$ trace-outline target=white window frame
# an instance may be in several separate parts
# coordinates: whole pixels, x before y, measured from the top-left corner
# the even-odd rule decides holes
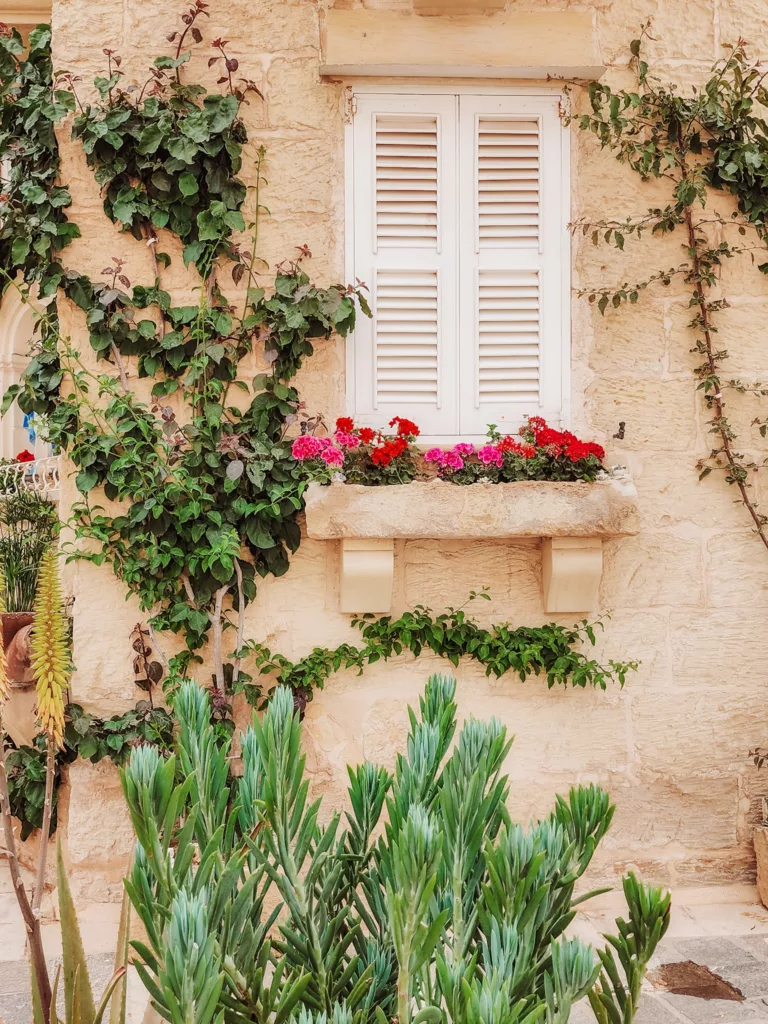
[[[572,412],[571,389],[571,299],[572,281],[571,235],[568,225],[571,219],[571,133],[561,119],[560,134],[560,193],[563,222],[560,228],[560,367],[561,399],[559,416],[550,416],[550,423],[561,428],[570,428]],[[477,96],[521,98],[546,96],[565,104],[567,100],[558,86],[514,86],[498,83],[457,84],[433,83],[423,79],[381,83],[368,79],[346,83],[352,112],[355,108],[355,95],[362,95]],[[354,114],[346,120],[344,132],[345,191],[344,198],[345,235],[344,244],[346,280],[353,282],[355,273],[355,171]],[[354,331],[346,338],[346,411],[353,416],[356,406],[356,339]],[[482,443],[485,434],[424,434],[418,439],[426,446],[433,444],[453,444],[460,440]],[[402,414],[408,416],[407,407]],[[459,363],[463,362],[460,350]],[[387,426],[382,421],[378,427]]]

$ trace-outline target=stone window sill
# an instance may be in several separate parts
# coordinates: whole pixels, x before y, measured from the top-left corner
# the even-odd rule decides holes
[[[341,484],[326,486],[311,483],[305,495],[307,532],[310,538],[341,542],[341,611],[388,613],[391,605],[395,539],[503,539],[542,538],[544,603],[547,612],[588,612],[595,608],[602,569],[602,542],[607,538],[634,535],[640,531],[636,487],[627,478],[611,478],[593,483],[573,483],[529,481],[507,484],[479,484],[459,486],[437,480],[381,487]]]

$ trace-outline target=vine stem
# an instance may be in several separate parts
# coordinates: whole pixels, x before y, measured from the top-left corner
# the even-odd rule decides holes
[[[165,667],[166,673],[170,673],[170,664],[167,656],[159,643],[151,621],[148,619],[147,626],[153,645]]]
[[[8,860],[13,887],[26,929],[33,969],[40,997],[44,1020],[49,1020],[52,997],[52,991],[42,941],[39,913],[36,914],[26,892],[21,874],[11,814],[9,789],[6,765],[6,754],[4,737],[0,724],[0,808],[2,816],[6,855]],[[41,837],[41,859],[48,842]]]
[[[240,655],[244,640],[245,611],[244,602],[243,577],[239,559],[235,558],[235,568],[237,583],[238,607],[237,650],[237,655],[233,667],[233,679],[232,684],[233,688],[238,681],[241,668],[242,659]]]
[[[688,233],[689,246],[695,277],[696,300],[699,307],[702,329],[706,352],[706,360],[710,375],[714,378],[718,379],[718,369],[715,357],[708,303],[701,277],[701,265],[696,230],[691,207],[689,204],[685,208],[685,220]],[[730,465],[734,465],[734,455],[730,436],[723,425],[725,418],[719,382],[712,398],[715,412],[715,425],[721,439],[723,451]],[[768,550],[768,536],[765,530],[765,526],[752,501],[745,482],[734,474],[734,480],[739,490],[742,501],[748,510],[763,544]]]
[[[149,249],[152,261],[154,276],[156,285],[159,289],[161,286],[159,263],[156,252],[156,247],[158,243],[158,237],[150,222],[145,222],[144,227],[144,231],[146,239],[146,244]],[[161,340],[165,335],[165,318],[163,310],[158,306],[160,315],[159,332]]]
[[[45,795],[41,828],[41,842],[36,884],[33,898],[32,907],[35,917],[39,919],[45,879],[52,812],[55,769],[56,741],[49,735],[47,743],[46,776]]]
[[[111,351],[119,373],[120,381],[124,394],[129,394],[130,390],[125,366],[118,348],[116,344],[112,341],[111,346]]]
[[[229,590],[229,585],[224,585],[216,591],[214,611],[209,613],[212,629],[212,641],[217,689],[223,694],[225,690],[222,642],[222,610],[224,598]]]

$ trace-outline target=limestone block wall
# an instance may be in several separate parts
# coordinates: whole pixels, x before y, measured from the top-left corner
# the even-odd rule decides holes
[[[633,308],[601,315],[575,294],[582,285],[638,279],[655,266],[673,266],[683,258],[678,238],[630,243],[624,256],[574,240],[572,317],[573,429],[606,445],[608,463],[628,465],[640,491],[641,534],[607,542],[600,610],[612,614],[598,640],[598,656],[643,660],[622,692],[549,691],[542,681],[490,680],[469,664],[458,668],[460,714],[498,715],[517,736],[509,760],[512,809],[523,818],[547,812],[555,793],[575,782],[595,781],[609,788],[617,805],[615,826],[603,848],[596,874],[613,878],[632,865],[652,878],[683,885],[749,881],[753,876],[750,830],[768,783],[749,763],[748,750],[766,740],[768,558],[731,491],[716,474],[699,484],[694,463],[710,446],[703,409],[695,396],[685,289],[677,283]],[[212,0],[206,37],[225,36],[242,72],[263,90],[245,109],[251,141],[244,168],[250,178],[257,145],[267,146],[265,201],[272,212],[262,225],[260,251],[272,265],[303,243],[311,247],[313,276],[326,283],[344,278],[343,85],[321,80],[318,72],[323,6],[308,0]],[[570,0],[509,0],[507,11],[592,10],[609,82],[626,83],[628,44],[648,16],[654,17],[650,55],[660,73],[688,85],[702,80],[725,43],[744,35],[768,56],[768,14],[761,0],[602,0],[574,5]],[[391,766],[406,729],[406,704],[414,702],[429,672],[450,667],[431,659],[406,657],[357,675],[338,673],[308,708],[305,733],[314,789],[336,806],[345,800],[346,762],[368,757]],[[539,542],[400,540],[396,542],[395,612],[422,602],[437,610],[463,603],[471,589],[490,586],[493,600],[478,610],[483,621],[545,622],[541,596],[541,550]],[[122,54],[125,74],[142,82],[150,57],[166,48],[165,35],[176,27],[178,3],[164,0],[53,0],[55,66],[81,76],[81,98],[104,65],[103,46]],[[338,612],[338,552],[335,543],[305,539],[286,577],[262,583],[248,617],[246,634],[292,657],[353,637],[348,617]],[[83,563],[69,568],[68,585],[75,597],[75,700],[104,715],[126,708],[138,698],[131,681],[129,632],[140,615],[108,571]],[[70,771],[68,852],[83,899],[113,898],[129,837],[112,768],[81,765]],[[67,263],[95,277],[113,254],[121,256],[134,283],[152,278],[147,248],[109,225],[85,160],[63,132],[64,165],[83,237],[67,250]],[[660,196],[574,129],[572,143],[572,217],[643,211]],[[747,261],[728,265],[723,275],[733,375],[759,376],[768,370],[768,286]],[[298,382],[308,406],[332,419],[344,411],[344,343],[322,344]],[[761,460],[767,444],[751,424],[756,408],[748,399],[732,403],[744,447]],[[164,281],[180,297],[191,289],[173,239],[161,239],[175,260]],[[78,313],[68,311],[68,326],[86,354],[89,346]],[[192,59],[193,74],[215,87],[202,50]],[[365,0],[364,6],[410,11],[410,0]],[[570,93],[578,110],[586,102],[583,88]],[[338,0],[337,6],[362,6],[359,0]],[[620,420],[626,424],[623,440],[615,437]]]

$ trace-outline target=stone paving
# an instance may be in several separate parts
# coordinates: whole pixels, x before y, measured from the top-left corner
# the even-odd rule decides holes
[[[650,980],[646,982],[644,1000],[634,1024],[768,1024],[768,912],[756,903],[756,891],[746,886],[717,890],[680,890],[673,894],[673,914],[671,927],[651,965],[651,974],[663,964],[690,961],[708,968],[742,993],[743,1000],[709,1000],[663,991]],[[7,875],[7,866],[0,860],[0,1024],[30,1024],[29,969],[24,956],[24,935]],[[111,973],[119,907],[88,907],[81,915],[81,927],[95,992],[100,992]],[[614,931],[613,918],[622,911],[618,893],[592,901],[589,910],[581,910],[572,930],[594,946],[603,945],[602,932]],[[140,982],[132,970],[128,995],[130,1024],[142,1024],[146,999]],[[44,942],[53,968],[61,954],[57,923],[44,927]],[[571,1024],[596,1024],[588,1003],[580,1003],[571,1015]]]

